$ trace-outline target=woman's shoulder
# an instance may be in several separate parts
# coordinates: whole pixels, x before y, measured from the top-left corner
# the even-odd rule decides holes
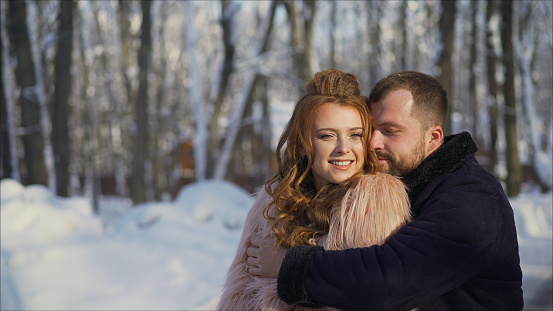
[[[268,205],[269,205],[272,200],[272,198],[267,192],[264,186],[259,191],[255,196],[255,198],[254,203],[250,211],[255,210],[259,213],[260,212],[262,213],[263,209]]]

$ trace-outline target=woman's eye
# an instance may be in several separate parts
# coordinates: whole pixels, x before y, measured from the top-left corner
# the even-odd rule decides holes
[[[351,136],[352,138],[356,139],[360,139],[364,136],[363,135],[362,133],[353,133]]]
[[[319,138],[324,140],[328,140],[333,138],[333,135],[331,134],[321,134],[319,137]]]

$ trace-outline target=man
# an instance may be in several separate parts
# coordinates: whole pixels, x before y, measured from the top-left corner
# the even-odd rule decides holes
[[[416,72],[401,72],[385,77],[375,85],[369,97],[371,113],[374,129],[370,144],[377,154],[382,171],[402,177],[409,190],[413,220],[388,239],[384,245],[340,251],[327,251],[317,246],[297,246],[287,250],[274,250],[271,239],[252,238],[253,247],[248,249],[250,274],[278,278],[278,296],[287,303],[313,307],[328,306],[348,310],[409,310],[415,308],[422,310],[519,310],[523,309],[522,282],[517,238],[512,208],[499,182],[479,165],[474,156],[477,149],[470,135],[466,132],[444,138],[443,129],[446,113],[447,95],[440,83],[431,76]]]

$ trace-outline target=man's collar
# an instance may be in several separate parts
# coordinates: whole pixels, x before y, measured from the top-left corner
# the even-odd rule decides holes
[[[443,145],[441,146],[434,152],[425,158],[419,166],[405,179],[405,183],[410,190],[412,190],[419,185],[424,184],[437,177],[453,171],[458,168],[461,163],[467,158],[474,155],[477,151],[477,147],[471,136],[468,132],[462,132],[458,134],[445,137]]]

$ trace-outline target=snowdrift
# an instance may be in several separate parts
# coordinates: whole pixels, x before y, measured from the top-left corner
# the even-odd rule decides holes
[[[104,208],[105,215],[94,216],[88,199],[76,197],[67,199],[56,197],[46,187],[35,185],[24,187],[14,180],[4,179],[0,183],[1,247],[0,251],[1,310],[161,310],[208,310],[214,308],[228,267],[232,261],[246,215],[253,201],[253,196],[231,183],[220,181],[210,181],[192,184],[183,188],[173,202],[147,203],[126,210],[114,219]],[[550,291],[552,254],[551,249],[552,223],[552,194],[543,195],[533,192],[511,200],[515,212],[520,244],[527,309],[551,309]]]

